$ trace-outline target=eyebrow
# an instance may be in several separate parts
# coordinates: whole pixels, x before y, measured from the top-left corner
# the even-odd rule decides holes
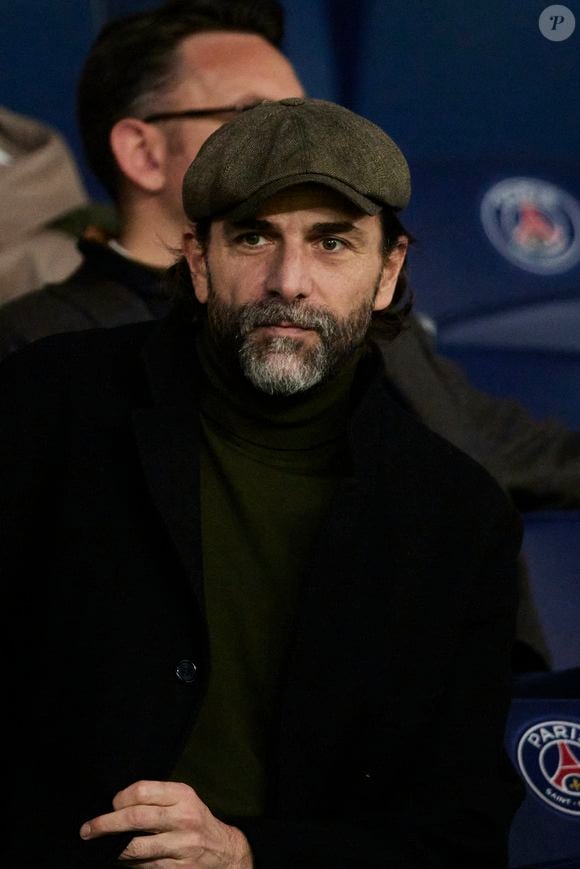
[[[321,222],[313,224],[312,231],[317,232],[335,234],[340,234],[349,233],[360,234],[362,230],[350,221],[336,221],[334,222]]]
[[[262,230],[260,231],[270,230],[274,228],[273,224],[267,220],[252,218],[245,219],[229,221],[226,221],[226,229],[230,231],[245,230]]]
[[[350,221],[334,221],[330,222],[319,222],[312,224],[309,228],[309,233],[332,234],[340,234],[351,233],[357,235],[361,235],[363,231]],[[256,218],[250,218],[246,219],[228,222],[229,231],[245,230],[264,231],[277,231],[276,225],[267,220]]]

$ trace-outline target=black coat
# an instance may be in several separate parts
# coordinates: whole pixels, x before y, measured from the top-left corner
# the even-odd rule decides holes
[[[290,654],[280,680],[266,817],[235,821],[250,839],[258,869],[384,869],[443,869],[506,866],[507,830],[521,793],[501,748],[509,697],[509,654],[515,615],[515,562],[521,539],[520,522],[505,494],[480,466],[408,415],[396,402],[378,372],[360,392],[349,430],[353,463],[340,485],[311,569]],[[16,641],[9,654],[9,758],[14,764],[9,791],[15,810],[6,865],[44,867],[108,866],[128,837],[82,843],[77,833],[82,821],[109,810],[114,793],[138,779],[166,779],[180,756],[204,693],[210,663],[203,610],[194,343],[191,327],[172,320],[49,338],[9,358],[0,366],[3,590]],[[177,677],[193,670],[178,665],[185,660],[197,666],[194,682]]]

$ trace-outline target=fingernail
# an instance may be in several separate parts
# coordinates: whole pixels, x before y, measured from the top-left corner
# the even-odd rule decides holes
[[[91,828],[89,823],[84,823],[80,830],[80,834],[81,838],[85,839],[90,837],[91,832]]]

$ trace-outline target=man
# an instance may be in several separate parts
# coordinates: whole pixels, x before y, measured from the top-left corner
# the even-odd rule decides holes
[[[303,90],[290,64],[278,50],[283,30],[282,10],[276,0],[214,0],[192,0],[177,2],[110,23],[98,38],[87,59],[79,86],[79,120],[89,165],[117,203],[122,216],[121,236],[105,245],[92,241],[81,242],[85,263],[72,278],[0,308],[0,358],[46,334],[141,321],[163,316],[171,305],[161,281],[162,268],[171,264],[181,239],[183,219],[180,190],[184,170],[209,134],[237,114],[210,111],[217,108],[246,106],[264,99],[300,96]],[[413,315],[395,343],[376,335],[389,377],[404,404],[433,429],[483,464],[511,495],[519,509],[580,508],[580,435],[552,422],[535,422],[519,404],[494,398],[474,389],[454,365],[433,353],[432,342]],[[516,647],[515,666],[522,670],[546,668],[549,657],[531,604],[522,607],[521,643]]]
[[[37,338],[59,332],[140,321],[164,315],[170,304],[160,285],[160,275],[174,260],[174,250],[180,246],[184,220],[181,204],[181,186],[185,170],[208,135],[244,108],[263,100],[302,95],[303,90],[290,64],[278,49],[282,34],[282,11],[276,0],[185,0],[112,21],[101,31],[86,60],[78,86],[78,120],[88,163],[117,206],[121,223],[119,236],[104,244],[92,239],[80,242],[85,264],[68,280],[28,295],[19,306],[4,306],[0,328],[0,357]]]
[[[57,336],[36,343],[3,363],[1,397],[9,411],[3,429],[4,586],[11,618],[26,631],[6,660],[18,662],[15,724],[9,743],[13,760],[10,865],[71,867],[125,865],[234,869],[315,869],[505,867],[508,826],[521,796],[503,752],[515,607],[515,565],[521,537],[520,521],[508,498],[481,467],[402,410],[366,337],[372,319],[392,336],[402,316],[391,309],[406,255],[407,235],[396,214],[409,200],[409,167],[395,143],[375,125],[332,103],[294,98],[257,106],[210,136],[185,176],[182,201],[195,230],[184,237],[190,297],[164,321]]]

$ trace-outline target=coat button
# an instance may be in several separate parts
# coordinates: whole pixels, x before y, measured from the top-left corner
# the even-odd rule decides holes
[[[185,683],[190,684],[194,682],[196,678],[197,668],[195,664],[191,660],[183,659],[177,663],[175,672],[179,680]]]

